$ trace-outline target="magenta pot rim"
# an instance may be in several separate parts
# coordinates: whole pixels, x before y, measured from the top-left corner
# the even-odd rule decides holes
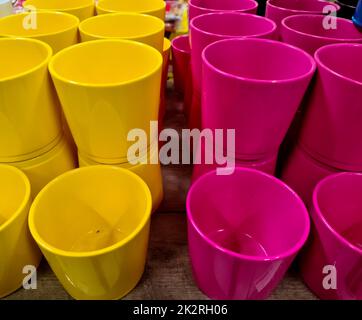
[[[289,191],[298,203],[305,215],[305,230],[304,230],[300,240],[292,247],[281,254],[273,256],[261,257],[248,255],[237,253],[221,246],[212,240],[199,229],[194,220],[191,211],[190,195],[199,184],[210,176],[215,174],[217,170],[213,170],[199,177],[191,186],[188,192],[186,203],[186,212],[188,220],[200,236],[213,248],[223,253],[231,256],[234,258],[256,262],[262,262],[279,261],[297,254],[307,241],[310,231],[310,219],[308,211],[304,203],[296,192],[283,182],[275,177],[255,169],[235,167],[235,171],[243,172],[247,172],[260,175],[272,181],[281,187]]]
[[[320,11],[311,11],[305,10],[291,9],[283,7],[278,6],[272,3],[273,2],[278,0],[268,0],[267,3],[267,5],[274,8],[275,9],[296,13],[309,13],[322,14],[322,12]],[[339,5],[334,2],[330,2],[326,0],[316,0],[319,2],[325,3],[326,5],[330,5],[335,7],[336,9],[336,11],[338,11],[342,8]]]
[[[240,12],[226,11],[222,12],[218,12],[205,14],[194,17],[190,22],[190,28],[194,29],[203,34],[205,34],[225,38],[234,38],[241,37],[239,38],[248,37],[261,37],[276,32],[277,26],[275,22],[268,18],[256,15]],[[217,33],[209,32],[202,29],[195,25],[199,20],[206,19],[210,17],[214,17],[216,16],[236,16],[245,17],[251,19],[263,21],[270,23],[272,29],[265,32],[248,35],[229,35]]]
[[[358,43],[338,43],[336,44],[332,44],[324,46],[318,49],[315,53],[314,57],[317,63],[319,68],[321,67],[339,78],[359,86],[362,86],[362,81],[356,80],[346,76],[340,73],[335,71],[322,62],[321,59],[320,55],[325,51],[329,50],[333,51],[333,48],[342,47],[349,48],[353,47],[357,47],[361,48],[361,53],[362,51],[362,44]]]
[[[281,23],[284,28],[294,33],[308,37],[316,39],[320,39],[327,40],[342,42],[351,42],[362,41],[362,32],[360,38],[340,38],[323,36],[317,35],[310,33],[304,32],[293,28],[288,25],[288,22],[290,22],[290,20],[296,20],[301,19],[299,20],[308,19],[315,19],[315,20],[319,19],[323,20],[325,17],[321,15],[313,14],[303,14],[299,15],[295,15],[289,16],[283,19]],[[354,26],[353,22],[351,20],[343,18],[338,17],[334,17],[339,21],[343,21],[341,22]]]
[[[315,72],[317,67],[315,61],[312,56],[303,50],[299,48],[292,45],[277,41],[273,40],[266,39],[250,38],[232,38],[230,39],[220,40],[210,44],[203,50],[202,55],[203,62],[211,69],[216,72],[222,75],[231,79],[235,79],[249,82],[257,84],[279,84],[292,83],[312,76]],[[291,78],[286,79],[274,80],[270,80],[250,78],[240,76],[225,72],[214,66],[210,63],[206,57],[206,54],[209,49],[214,46],[221,45],[226,42],[253,42],[268,43],[272,45],[283,47],[287,47],[299,52],[299,53],[303,55],[309,60],[311,65],[311,69],[307,72],[299,76]]]
[[[181,39],[187,38],[188,40],[189,36],[190,35],[182,35],[175,37],[171,42],[172,47],[178,51],[181,52],[188,54],[192,53],[191,52],[191,50],[186,50],[183,48],[179,48],[181,47],[177,45],[180,39],[183,38]]]
[[[215,9],[204,7],[198,6],[194,4],[193,5],[193,0],[190,0],[188,5],[190,6],[188,7],[193,7],[203,11],[204,10],[215,12],[225,11],[226,12],[228,11],[233,12],[241,10],[249,10],[256,9],[258,6],[258,2],[254,0],[246,0],[250,3],[250,7],[246,7],[230,9]],[[248,3],[246,1],[242,2],[240,0],[240,3],[244,3],[244,4]]]
[[[332,227],[324,216],[320,209],[318,201],[318,196],[320,189],[331,181],[348,176],[360,176],[362,180],[362,173],[352,172],[344,172],[340,173],[336,173],[328,176],[321,180],[316,186],[313,192],[312,202],[314,210],[317,216],[334,236],[341,242],[346,246],[355,251],[362,256],[362,249],[359,248],[351,243]]]

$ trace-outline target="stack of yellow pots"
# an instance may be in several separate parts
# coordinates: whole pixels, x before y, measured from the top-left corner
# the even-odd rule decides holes
[[[0,190],[1,194],[0,209],[0,251],[1,255],[0,262],[0,299],[21,287],[26,272],[26,275],[39,265],[41,258],[41,253],[31,236],[28,226],[28,214],[31,202],[31,188],[29,180],[21,170],[12,166],[4,165],[0,164]]]
[[[124,1],[114,0],[99,0],[96,6],[97,15],[100,15],[112,13],[135,13],[149,15],[164,20],[165,18],[166,2],[163,0],[128,0]],[[164,62],[163,63],[160,101],[159,120],[159,125],[160,131],[163,127],[163,119],[166,111],[165,92],[168,73],[169,59],[171,47],[171,43],[168,38],[164,38],[163,47],[161,50],[163,55]],[[132,27],[135,26],[132,40],[143,42],[153,45],[147,41],[143,36],[147,31],[152,33],[152,29],[149,29],[150,25],[149,23],[145,22],[147,26],[140,25],[136,26],[132,23]],[[110,35],[108,30],[108,36],[115,37],[128,38],[125,32],[125,28],[130,27],[123,23],[123,28],[117,35],[117,31]],[[104,34],[100,31],[97,35],[102,38],[107,37],[107,32]],[[99,22],[93,22],[93,24],[102,23],[100,19]],[[108,20],[103,20],[104,24]],[[107,27],[112,29],[112,26]],[[136,34],[141,31],[141,34]]]
[[[79,166],[107,164],[129,169],[139,175],[148,185],[151,191],[153,202],[153,210],[156,210],[163,198],[162,180],[160,164],[150,160],[158,157],[157,137],[151,135],[149,122],[161,119],[160,98],[159,91],[163,92],[162,86],[165,82],[162,74],[169,54],[167,50],[164,58],[164,21],[151,15],[127,12],[120,12],[101,15],[84,20],[79,24],[80,39],[84,43],[60,54],[51,66],[51,70],[60,99],[78,148]],[[137,157],[127,154],[134,141],[127,141],[129,132],[136,127],[146,133],[147,145],[139,147]],[[85,76],[77,74],[80,66],[86,67],[91,60],[92,65]],[[60,71],[70,67],[74,63],[74,73],[61,74]],[[79,98],[83,100],[83,108],[77,107]],[[72,95],[66,94],[72,90]]]
[[[161,169],[158,160],[158,127],[150,123],[158,121],[164,112],[160,112],[160,91],[162,96],[170,46],[164,39],[164,21],[165,5],[163,0],[123,1],[131,6],[137,1],[138,7],[127,12],[111,13],[94,17],[95,7],[93,0],[28,0],[25,4],[30,11],[0,19],[0,191],[3,196],[0,202],[0,298],[21,287],[25,275],[39,265],[42,252],[56,275],[70,295],[78,299],[113,299],[122,297],[136,286],[144,270],[148,243],[151,212],[156,210],[163,198]],[[77,151],[81,168],[74,171]],[[157,13],[150,9],[149,4],[154,4]]]
[[[78,30],[79,20],[76,16],[63,12],[40,11],[7,16],[0,19],[0,191],[2,195],[0,203],[0,297],[6,296],[22,286],[25,276],[40,264],[41,253],[30,234],[28,226],[28,214],[32,199],[54,178],[76,167],[76,152],[70,134],[65,131],[61,108],[47,67],[53,54],[78,42]]]
[[[73,151],[64,137],[59,103],[48,72],[48,64],[52,55],[52,50],[50,46],[39,40],[20,38],[1,38],[0,43],[0,163],[8,164],[19,168],[26,173],[31,182],[33,197],[37,194],[48,182],[60,174],[75,167]],[[11,24],[17,25],[10,15],[0,21],[0,33],[8,27],[5,33],[10,34]]]

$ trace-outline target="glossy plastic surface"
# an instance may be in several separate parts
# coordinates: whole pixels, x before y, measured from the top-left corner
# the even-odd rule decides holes
[[[362,300],[362,219],[361,215],[362,205],[362,174],[352,173],[340,173],[328,177],[319,182],[313,193],[313,206],[311,213],[314,225],[310,243],[301,259],[301,270],[303,279],[312,291],[321,299]]]
[[[95,15],[95,6],[93,0],[50,0],[52,1],[46,0],[28,0],[23,3],[24,8],[27,9],[26,7],[29,6],[28,10],[29,9],[33,10],[34,8],[39,11],[44,10],[48,10],[68,13],[73,15],[77,17],[81,21]]]
[[[203,51],[203,73],[202,128],[221,129],[235,128],[235,153],[237,159],[263,159],[271,157],[277,153],[296,112],[300,105],[317,66],[312,57],[300,49],[277,41],[262,39],[228,39],[211,44]],[[268,51],[268,59],[264,58]],[[224,140],[224,148],[228,145]]]
[[[57,145],[47,152],[37,157],[28,160],[10,163],[7,163],[22,170],[27,176],[31,184],[32,194],[33,199],[45,185],[58,176],[77,167],[76,157],[74,150],[70,144],[69,139],[68,141],[65,136],[57,143]]]
[[[137,160],[139,162],[136,164],[132,164],[128,162],[117,164],[112,164],[112,165],[132,171],[144,180],[148,186],[151,192],[152,200],[152,211],[154,212],[157,210],[163,199],[163,181],[162,176],[161,167],[160,163],[156,164],[151,164],[151,158],[158,157],[158,148],[154,145],[151,149],[147,151],[147,155],[142,156],[138,159],[131,159],[131,161]],[[93,165],[100,165],[96,162],[81,155],[83,154],[78,154],[79,166],[82,167]]]
[[[7,162],[20,161],[38,156],[52,148],[60,137],[62,129],[59,103],[47,68],[52,52],[50,46],[38,40],[31,39],[1,38],[0,43],[0,162]]]
[[[199,16],[191,20],[190,27],[191,55],[191,62],[193,90],[193,95],[189,122],[190,128],[200,128],[201,124],[201,97],[202,93],[205,89],[202,84],[202,51],[209,45],[220,40],[234,38],[264,38],[275,39],[276,26],[274,22],[263,17],[242,13],[220,12]]]
[[[323,46],[335,43],[342,43],[346,42],[351,43],[355,42],[360,43],[362,42],[362,30],[360,30],[349,20],[341,18],[329,18],[334,20],[325,20],[326,17],[319,15],[296,15],[285,18],[282,22],[281,29],[281,35],[283,42],[299,47],[312,55],[314,55],[316,51]]]
[[[29,216],[29,224],[31,232],[55,274],[69,294],[75,299],[118,299],[122,297],[134,288],[142,276],[145,264],[148,244],[150,218],[152,202],[150,192],[145,182],[135,174],[129,171],[111,166],[91,166],[68,172],[54,180],[41,191],[32,205]]]
[[[24,28],[24,21],[29,20],[29,26],[31,22],[32,13],[27,13],[12,15],[0,20],[0,37],[23,37],[37,39],[46,42],[52,49],[54,54],[59,51],[78,42],[78,29],[79,19],[73,15],[59,12],[38,12],[36,16],[36,28]]]
[[[277,154],[276,154],[269,158],[265,159],[254,159],[250,160],[236,159],[235,160],[234,155],[226,153],[220,150],[216,149],[214,145],[206,144],[204,139],[200,139],[199,144],[197,147],[196,155],[193,166],[192,182],[196,181],[200,177],[205,174],[216,169],[216,168],[223,169],[232,170],[237,167],[245,168],[249,168],[262,171],[271,175],[275,174],[276,165],[277,161]]]
[[[304,151],[300,145],[295,145],[285,163],[282,169],[281,179],[299,195],[309,208],[311,204],[313,191],[318,182],[329,175],[342,171],[322,163],[313,158],[305,149]]]
[[[124,162],[121,159],[126,157],[128,149],[134,142],[126,140],[130,130],[137,128],[145,131],[150,145],[150,121],[158,119],[159,111],[160,89],[163,58],[157,50],[147,45],[133,41],[125,40],[99,40],[82,43],[64,50],[55,55],[49,64],[49,68],[69,126],[79,151],[95,161],[102,162],[106,159],[118,163]]]
[[[303,14],[314,14],[327,15],[332,13],[336,13],[340,8],[337,4],[324,0],[268,0],[266,7],[266,12],[265,16],[269,18],[274,21],[277,25],[279,30],[282,20],[287,17],[294,15]]]
[[[162,72],[161,83],[161,94],[160,98],[159,117],[159,125],[161,129],[163,125],[163,121],[166,111],[166,95],[165,97],[166,92],[168,76],[171,50],[171,42],[168,38],[164,38],[162,57],[163,56]]]
[[[100,0],[96,7],[98,15],[103,14],[115,12],[128,12],[141,13],[151,15],[163,20],[165,19],[165,13],[166,5],[165,1],[161,0],[140,0],[136,1],[132,0],[121,0],[123,1],[115,0]]]
[[[19,169],[9,166],[0,164],[0,191],[2,195],[0,202],[0,250],[1,254],[0,265],[0,298],[10,294],[22,286],[24,278],[29,271],[28,269],[23,274],[23,268],[27,266],[32,266],[37,267],[41,259],[41,254],[36,244],[30,234],[28,226],[28,214],[31,201],[31,189],[29,181],[25,175]]]
[[[316,53],[315,57],[318,67],[317,75],[307,104],[300,135],[300,143],[318,160],[331,166],[348,171],[362,171],[362,110],[361,106],[362,96],[362,44],[334,44],[320,48]]]
[[[194,18],[200,15],[211,13],[222,12],[241,12],[255,14],[257,13],[258,3],[253,0],[221,0],[223,1],[217,0],[189,0],[189,19],[190,21]]]
[[[187,86],[187,82],[190,76],[189,73],[191,48],[190,46],[189,35],[183,35],[177,37],[172,40],[172,62],[173,68],[174,86],[176,91],[182,94],[185,94],[185,87]]]
[[[212,299],[263,299],[267,298],[280,281],[296,255],[307,240],[310,225],[308,213],[302,201],[295,193],[279,180],[273,177],[256,170],[237,168],[234,174],[221,176],[214,171],[203,176],[194,183],[188,193],[187,200],[188,234],[190,258],[196,283],[205,294]]]
[[[149,45],[153,47],[162,53],[163,49],[164,35],[165,26],[163,21],[152,16],[142,14],[130,13],[112,13],[114,14],[101,15],[93,17],[83,21],[79,26],[79,29],[82,42],[93,40],[106,39],[124,39],[136,41]]]

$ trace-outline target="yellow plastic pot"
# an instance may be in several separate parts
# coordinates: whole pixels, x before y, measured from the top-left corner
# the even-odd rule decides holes
[[[32,190],[33,199],[45,185],[58,176],[75,168],[77,164],[76,157],[74,151],[66,138],[64,136],[53,149],[39,156],[29,160],[11,163],[8,164],[21,169],[26,174],[30,181]]]
[[[51,149],[59,139],[62,131],[60,107],[47,67],[52,55],[52,50],[49,45],[41,41],[32,39],[0,38],[0,162],[7,162],[20,161],[37,156]]]
[[[153,157],[158,157],[158,147],[153,146],[150,151],[141,159],[138,164],[134,165],[128,162],[117,164],[112,164],[112,165],[132,171],[144,180],[148,186],[151,192],[152,198],[152,212],[156,211],[160,205],[163,199],[163,183],[162,176],[161,167],[160,163],[155,164],[151,164],[150,159],[150,154]],[[79,168],[80,167],[95,165],[99,165],[102,164],[97,162],[84,156],[80,153],[78,153]]]
[[[133,41],[123,40],[99,40],[86,42],[67,48],[56,54],[50,62],[49,67],[66,119],[78,148],[86,156],[100,163],[111,160],[115,163],[122,163],[118,159],[126,158],[129,147],[134,143],[126,140],[131,130],[138,128],[145,131],[150,141],[150,121],[158,120],[162,59],[161,54],[155,49],[147,45]]]
[[[94,0],[26,0],[23,5],[25,9],[30,10],[48,10],[68,13],[76,16],[81,21],[95,15],[95,9]]]
[[[167,80],[168,76],[169,65],[171,46],[171,42],[168,38],[164,38],[163,47],[163,58],[162,77],[162,82],[164,86],[164,89],[166,89]]]
[[[120,12],[129,12],[140,13],[149,15],[154,16],[164,21],[165,17],[166,3],[164,0],[121,0],[123,1],[117,0],[100,0],[96,6],[96,10],[98,15],[109,13]]]
[[[148,244],[151,208],[151,194],[145,182],[135,174],[127,170],[111,166],[92,166],[71,171],[57,178],[47,185],[39,194],[34,201],[29,214],[29,224],[31,232],[55,274],[69,294],[75,299],[118,299],[124,296],[136,286],[144,271]]]
[[[163,72],[168,71],[169,62],[171,47],[171,42],[168,38],[164,38],[163,45],[163,59],[164,61]]]
[[[165,25],[163,21],[152,16],[134,13],[112,13],[114,14],[101,15],[93,17],[83,21],[79,26],[79,29],[82,42],[93,40],[116,38],[121,39],[127,39],[143,43],[153,47],[162,53],[163,51],[163,41],[165,29]]]
[[[41,40],[50,45],[54,53],[59,51],[78,42],[78,31],[79,19],[73,15],[59,12],[45,12],[37,12],[36,19],[33,13],[25,13],[13,15],[0,19],[0,37],[23,37]],[[29,28],[24,28],[24,21],[27,21]],[[35,23],[32,29],[31,25],[32,21]]]
[[[29,269],[23,267],[30,266],[38,267],[41,258],[41,253],[30,234],[28,226],[28,214],[30,205],[31,189],[29,181],[23,172],[18,169],[11,166],[4,165],[0,165],[0,190],[1,194],[0,203],[0,298],[10,294],[22,286],[23,281]]]
[[[164,115],[165,117],[166,110],[165,91],[166,93],[168,75],[169,63],[171,47],[171,42],[168,38],[164,38],[163,49],[163,63],[162,70],[161,91],[160,105],[159,118],[159,122],[161,127],[162,127],[163,121]]]

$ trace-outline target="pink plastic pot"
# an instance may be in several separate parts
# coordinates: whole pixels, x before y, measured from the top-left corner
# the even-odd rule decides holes
[[[193,96],[193,83],[191,67],[191,63],[192,62],[190,61],[187,72],[187,78],[186,78],[184,90],[185,90],[184,97],[184,111],[186,115],[186,116],[188,120],[190,115],[192,102]],[[190,55],[190,60],[191,60],[191,56]]]
[[[321,299],[362,299],[362,197],[362,174],[350,173],[340,173],[326,178],[317,185],[313,194],[313,207],[311,214],[314,224],[310,245],[301,258],[301,265],[302,277],[311,290]]]
[[[276,26],[274,22],[263,17],[242,13],[234,13],[223,12],[219,13],[215,13],[199,16],[193,19],[190,25],[191,49],[191,65],[193,81],[193,97],[191,111],[190,128],[200,128],[201,117],[200,113],[201,109],[202,75],[202,53],[206,46],[219,40],[225,39],[245,37],[258,38],[264,38],[275,39]]]
[[[189,72],[191,48],[190,49],[189,35],[183,35],[177,37],[172,40],[172,62],[173,68],[174,86],[176,91],[182,94],[186,93],[185,92],[185,88],[186,82],[189,78],[188,72]]]
[[[200,15],[211,13],[222,12],[241,12],[255,14],[257,13],[258,3],[253,0],[189,0],[189,21],[196,17]]]
[[[187,197],[188,239],[191,262],[195,280],[200,289],[211,299],[265,299],[279,283],[296,255],[307,239],[310,225],[308,213],[301,199],[290,189],[278,179],[256,170],[237,168],[233,175],[218,175],[213,171],[203,176],[192,185]]]
[[[213,129],[235,129],[235,141],[236,159],[266,159],[277,153],[281,144],[305,93],[316,68],[314,59],[301,49],[276,41],[261,39],[231,39],[217,42],[210,45],[203,51],[203,76],[202,127]]]
[[[276,174],[275,173],[277,157],[274,157],[267,160],[255,161],[251,161],[253,160],[247,161],[235,160],[235,168],[248,168],[257,170],[272,175]],[[206,163],[198,164],[194,164],[193,167],[192,182],[195,182],[199,178],[205,174],[218,168],[231,168],[226,165],[219,165],[215,162],[211,164],[204,164]]]
[[[213,145],[207,145],[204,140],[205,139],[200,139],[193,165],[193,169],[192,182],[196,181],[200,177],[205,174],[218,168],[222,168],[227,169],[232,171],[234,167],[249,168],[257,170],[273,175],[275,174],[276,164],[278,155],[276,154],[271,157],[267,159],[254,159],[249,161],[241,159],[235,159],[234,154],[220,154],[219,157],[216,155],[218,150],[215,150],[216,147]]]
[[[350,42],[362,42],[362,31],[356,28],[352,21],[340,18],[330,17],[325,17],[321,15],[312,15],[304,14],[302,15],[296,15],[285,18],[282,22],[281,30],[281,34],[283,42],[296,46],[313,55],[317,49],[328,44]],[[295,116],[294,122],[284,143],[285,149],[289,149],[290,142],[294,143],[297,139],[297,130],[300,126],[302,121],[301,112]],[[324,28],[324,23],[329,23],[333,20],[336,25],[336,29],[328,29]],[[281,157],[283,157],[283,150],[281,150]]]
[[[296,15],[285,18],[282,22],[281,33],[283,42],[296,46],[304,50],[313,55],[317,49],[323,46],[335,43],[354,42],[362,43],[362,31],[355,26],[352,21],[341,18],[329,17],[327,18],[321,15]],[[326,18],[328,22],[335,18],[335,29],[326,29],[324,25]]]
[[[290,16],[294,15],[303,14],[324,14],[326,15],[337,12],[340,8],[337,4],[328,1],[318,0],[268,0],[266,7],[266,16],[275,22],[279,28],[283,19]]]
[[[296,145],[287,159],[282,169],[281,179],[295,191],[302,199],[309,208],[311,204],[312,194],[314,189],[318,182],[329,175],[342,171],[319,162],[311,157],[309,154],[298,145]]]
[[[318,66],[317,77],[308,104],[300,134],[300,142],[318,160],[331,166],[350,171],[362,171],[362,57],[362,44],[333,44],[319,49],[315,55]]]
[[[187,117],[189,117],[192,100],[192,91],[193,87],[192,83],[191,64],[191,53],[190,40],[188,35],[183,35],[177,37],[173,39],[172,44],[172,58],[173,68],[174,84],[175,90],[184,96],[184,111]]]

